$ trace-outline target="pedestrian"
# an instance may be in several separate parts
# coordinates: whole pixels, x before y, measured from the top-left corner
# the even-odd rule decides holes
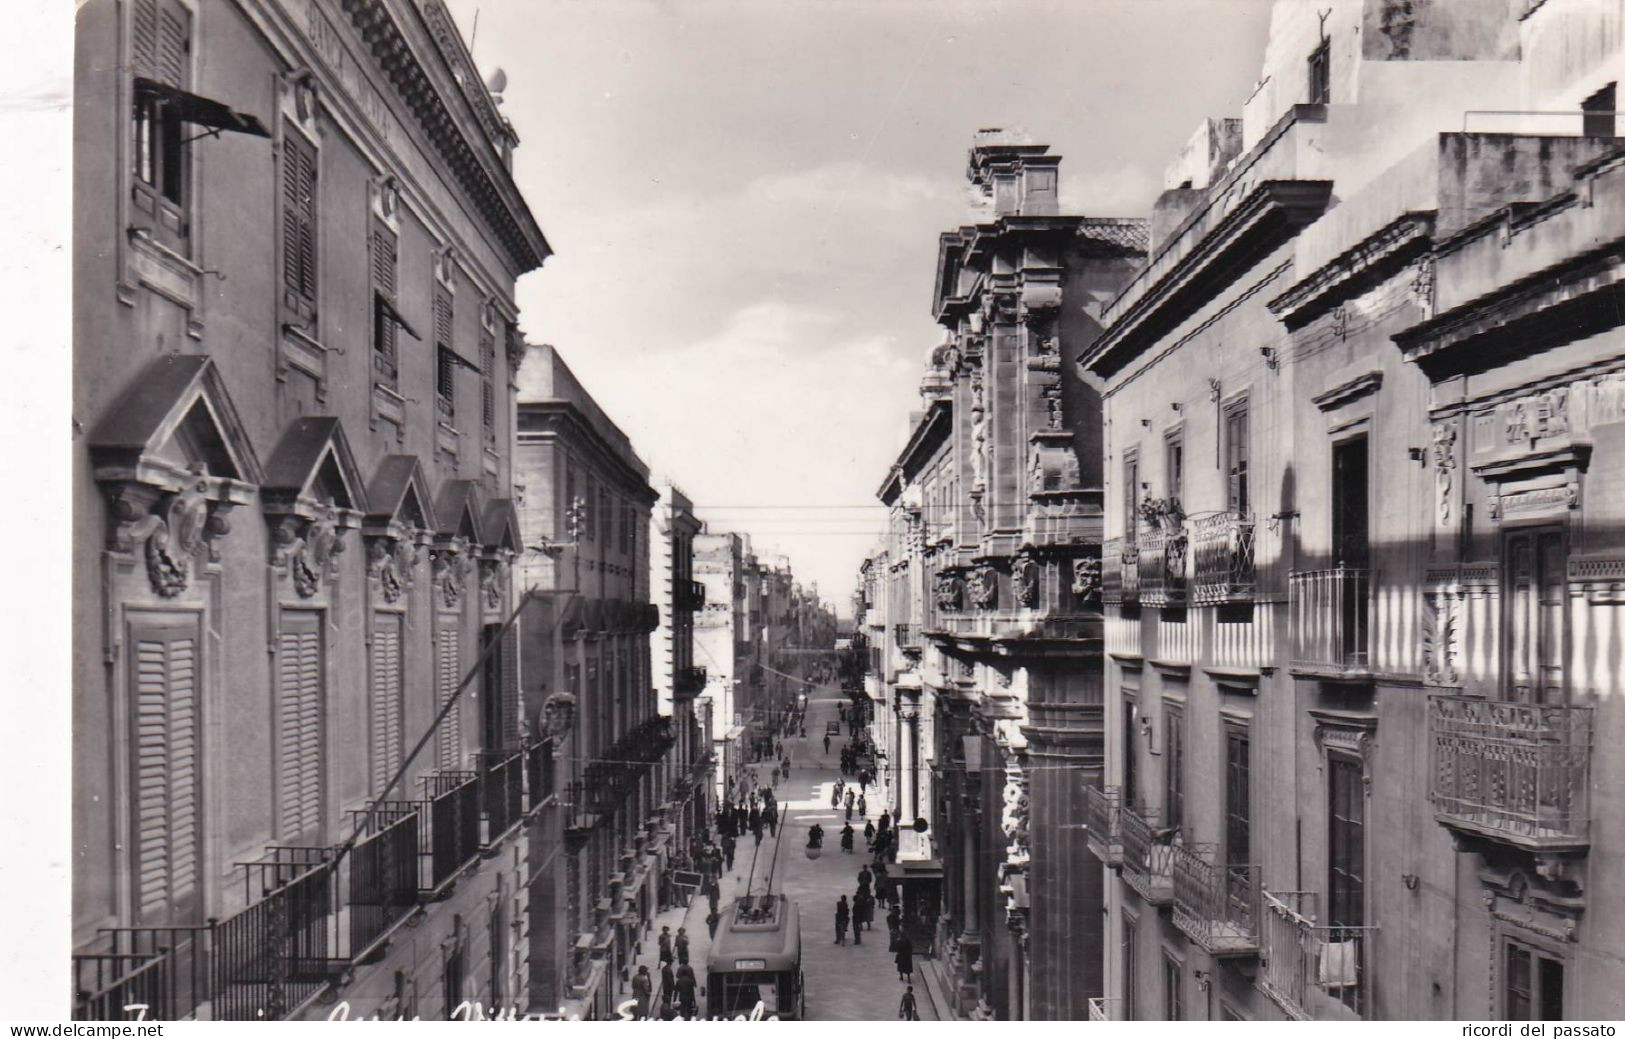
[[[867,811],[866,804],[866,800],[863,795],[860,794],[857,800],[857,809],[860,817],[866,817]]]
[[[835,944],[845,945],[845,934],[850,917],[850,912],[846,898],[843,894],[837,902],[835,913],[835,923],[836,935]]]
[[[853,851],[854,833],[855,832],[849,822],[843,828],[841,832],[841,845],[843,852],[850,853]]]
[[[632,989],[635,1001],[635,1019],[640,1020],[647,1019],[650,1015],[652,988],[652,982],[647,965],[640,965],[632,983]]]
[[[761,811],[753,804],[749,812],[748,820],[749,828],[753,831],[759,830],[761,823]]]
[[[905,931],[898,936],[895,960],[900,980],[912,981],[913,965],[913,943]]]
[[[756,846],[759,846],[762,840],[763,828],[761,823],[759,820],[755,825],[752,830]]]
[[[719,913],[713,908],[712,912],[707,916],[706,920],[710,937],[714,942],[721,917]]]
[[[876,834],[876,830],[872,821],[865,820],[864,832],[866,843],[866,848],[872,847]]]
[[[886,917],[889,935],[889,951],[896,952],[900,934],[901,914],[894,902]]]
[[[661,962],[661,983],[660,996],[662,1007],[662,1016],[670,1012],[675,994],[675,979],[670,961]]]
[[[899,1018],[908,1021],[916,1021],[920,1020],[918,1013],[916,1001],[912,985],[908,985],[900,1001]]]
[[[860,892],[868,893],[871,889],[873,883],[874,875],[868,866],[864,865],[860,870],[857,875],[858,888]]]
[[[679,968],[676,978],[676,983],[679,1005],[679,1013],[683,1018],[692,1019],[697,1016],[697,1007],[695,999],[696,979],[693,969],[685,964]]]
[[[866,788],[871,780],[871,774],[868,769],[864,769],[859,773],[860,794],[866,793]]]
[[[686,932],[686,928],[680,926],[673,944],[676,953],[677,961],[680,966],[685,966],[689,964],[689,950],[690,942]]]
[[[670,964],[673,959],[673,952],[672,939],[669,926],[663,926],[658,941],[659,959],[662,964]]]
[[[830,734],[826,733],[823,738],[824,751],[827,755],[830,751],[831,741]]]
[[[714,878],[708,877],[706,882],[705,891],[708,900],[709,910],[712,915],[718,914],[720,893],[718,885]]]
[[[722,852],[726,867],[729,871],[733,869],[734,857],[736,843],[733,835],[725,835],[723,839]]]
[[[861,944],[864,927],[872,921],[872,899],[866,894],[855,898],[852,912],[853,916],[853,922],[854,944]]]

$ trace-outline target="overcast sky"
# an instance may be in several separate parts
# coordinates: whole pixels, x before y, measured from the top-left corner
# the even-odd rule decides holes
[[[752,533],[758,552],[788,554],[797,575],[847,614],[858,565],[884,525],[874,494],[905,440],[925,357],[942,335],[928,313],[938,234],[968,220],[964,156],[978,127],[1020,128],[1062,156],[1062,206],[1070,213],[1146,216],[1172,156],[1206,115],[1237,115],[1259,72],[1268,15],[1268,0],[1107,0],[936,2],[921,0],[448,0],[483,72],[507,71],[503,109],[521,136],[515,176],[557,254],[518,285],[522,327],[531,341],[553,343],[654,470],[684,488],[713,528]]]

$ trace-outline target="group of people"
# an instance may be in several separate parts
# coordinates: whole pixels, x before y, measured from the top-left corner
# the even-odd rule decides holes
[[[727,868],[732,870],[735,840],[747,832],[754,836],[756,844],[760,844],[764,829],[771,836],[775,836],[779,818],[779,807],[771,787],[761,787],[747,795],[748,801],[740,804],[724,801],[717,810],[717,824]]]
[[[641,1020],[657,1015],[662,1020],[672,1020],[678,1017],[692,1019],[698,1017],[697,992],[697,976],[689,961],[690,941],[685,928],[679,927],[674,937],[669,926],[663,926],[658,940],[660,979],[658,1012],[654,1010],[654,984],[647,965],[640,966],[632,981],[632,991],[636,1001],[635,1014]]]
[[[853,936],[853,945],[861,945],[863,932],[871,929],[876,901],[890,904],[886,919],[889,936],[888,951],[892,953],[899,979],[907,985],[899,1006],[899,1017],[906,1020],[919,1020],[912,984],[914,948],[912,940],[903,926],[901,907],[895,894],[881,872],[881,882],[876,883],[876,875],[866,864],[857,875],[857,890],[849,903],[846,895],[840,896],[835,906],[835,944],[845,945],[849,926]]]

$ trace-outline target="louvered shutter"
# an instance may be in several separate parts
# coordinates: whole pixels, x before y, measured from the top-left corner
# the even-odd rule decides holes
[[[519,717],[518,631],[516,627],[510,626],[503,635],[500,652],[501,658],[500,692],[501,698],[501,736],[504,748],[517,748],[520,744]]]
[[[322,703],[323,677],[320,615],[311,611],[284,611],[279,647],[278,761],[279,785],[279,839],[288,844],[317,840],[322,822]]]
[[[438,711],[457,690],[460,677],[459,633],[456,628],[442,628],[439,633],[436,706]],[[452,708],[438,728],[438,764],[441,769],[455,769],[460,767],[463,759],[460,723],[461,704]]]
[[[376,795],[383,796],[384,787],[400,766],[402,749],[401,719],[402,709],[402,680],[401,665],[402,619],[400,614],[379,612],[375,617],[372,653],[372,685],[371,738],[372,788]]]
[[[132,65],[136,75],[156,79],[158,75],[157,63],[159,8],[159,0],[134,0],[132,14]]]
[[[196,628],[189,623],[145,627],[132,633],[132,824],[133,875],[137,924],[196,923],[201,909],[199,878],[201,783],[200,707]]]
[[[311,144],[292,125],[286,125],[283,138],[283,258],[285,294],[288,306],[302,316],[308,317],[315,311],[316,263],[315,247],[317,155]]]
[[[189,86],[189,57],[191,26],[191,12],[174,0],[162,0],[158,10],[156,68],[157,78],[174,87],[185,89]]]
[[[372,233],[371,248],[372,279],[375,299],[381,305],[375,306],[374,346],[376,355],[376,368],[390,386],[395,386],[397,371],[397,339],[398,331],[395,321],[383,303],[394,305],[397,256],[396,235],[380,224],[375,223]]]

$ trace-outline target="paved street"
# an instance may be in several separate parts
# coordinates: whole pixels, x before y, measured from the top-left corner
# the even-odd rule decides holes
[[[885,907],[877,906],[875,929],[864,933],[861,946],[853,943],[850,931],[844,947],[834,943],[834,905],[842,893],[851,901],[857,887],[856,874],[866,861],[859,817],[854,812],[854,828],[859,830],[852,855],[840,851],[839,832],[845,815],[830,808],[831,789],[838,778],[841,741],[832,739],[830,754],[823,752],[822,735],[826,722],[838,718],[839,690],[824,686],[810,695],[804,740],[798,737],[785,741],[792,758],[792,777],[777,788],[785,823],[779,828],[785,842],[775,865],[778,840],[765,836],[758,851],[748,835],[739,843],[733,868],[722,880],[722,900],[724,904],[746,891],[762,892],[764,876],[774,868],[773,888],[799,903],[801,911],[808,1016],[809,1020],[896,1021],[904,983],[898,981],[885,930]],[[687,909],[672,909],[659,916],[637,962],[648,964],[658,983],[657,937],[661,926],[686,927],[691,938],[691,962],[702,979],[710,942],[705,924],[706,900],[698,896]],[[916,959],[915,992],[922,1021],[938,1019]],[[806,832],[816,822],[825,829],[824,852],[816,862],[805,857]],[[869,788],[869,818],[877,818],[883,799],[872,784]],[[757,858],[752,876],[752,854]]]

